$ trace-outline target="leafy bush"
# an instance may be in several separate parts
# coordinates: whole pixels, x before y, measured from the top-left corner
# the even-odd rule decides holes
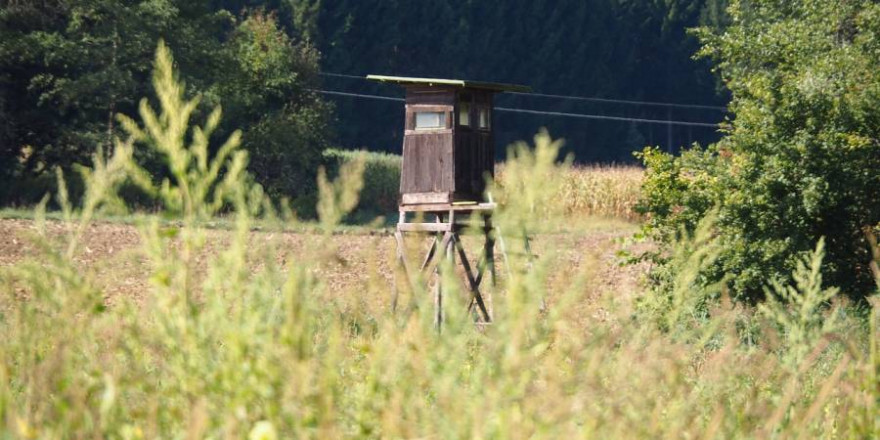
[[[873,292],[875,286],[868,265],[870,258],[863,228],[876,226],[880,220],[876,188],[880,187],[880,59],[875,55],[880,41],[880,5],[870,1],[812,1],[794,2],[769,0],[756,2],[733,1],[730,6],[731,25],[719,34],[703,28],[699,33],[703,42],[702,55],[716,59],[721,77],[732,93],[731,111],[735,114],[721,142],[704,150],[695,148],[674,159],[650,148],[642,156],[648,168],[640,210],[647,216],[646,233],[670,244],[682,229],[693,231],[700,219],[715,206],[718,210],[716,230],[722,250],[716,263],[703,271],[708,282],[717,282],[729,273],[731,289],[738,299],[758,300],[764,296],[764,287],[770,283],[787,283],[803,253],[809,252],[821,237],[825,237],[827,256],[824,267],[827,282],[858,298]]]
[[[401,156],[387,153],[333,149],[327,149],[323,154],[324,162],[329,176],[334,177],[338,175],[339,168],[345,164],[358,160],[363,160],[364,164],[363,177],[363,188],[360,194],[360,201],[356,209],[358,215],[362,218],[379,215],[385,215],[396,212],[398,207],[400,177],[402,160]]]

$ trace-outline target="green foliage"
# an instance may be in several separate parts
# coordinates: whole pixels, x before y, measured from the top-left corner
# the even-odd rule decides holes
[[[721,196],[716,175],[719,161],[714,153],[695,148],[683,151],[680,156],[674,156],[663,152],[656,148],[648,147],[638,155],[646,167],[641,198],[636,206],[636,211],[647,217],[644,228],[647,233],[664,241],[673,241],[680,238],[680,232],[693,232],[706,214]]]
[[[171,177],[165,178],[158,187],[154,187],[148,174],[143,171],[131,176],[134,182],[150,193],[157,194],[163,205],[169,212],[179,214],[187,222],[208,220],[217,214],[229,197],[228,193],[242,188],[246,173],[247,153],[239,149],[241,132],[235,131],[210,158],[209,147],[210,138],[220,123],[221,110],[218,106],[208,117],[205,126],[190,128],[190,119],[199,103],[199,98],[186,101],[184,86],[175,76],[170,51],[161,41],[157,49],[153,81],[154,90],[161,105],[161,113],[157,115],[145,97],[140,103],[140,115],[144,123],[143,129],[132,119],[123,115],[119,116],[120,123],[133,141],[151,146],[161,157]],[[252,187],[250,191],[260,191],[259,187]]]
[[[251,153],[250,169],[269,194],[276,199],[284,197],[294,199],[315,193],[316,170],[321,162],[321,153],[327,146],[327,139],[331,130],[329,124],[331,107],[319,99],[312,90],[317,82],[318,54],[308,43],[294,41],[284,33],[274,14],[256,10],[248,15],[233,32],[229,44],[229,58],[234,61],[225,77],[216,87],[216,92],[235,124],[246,127],[242,136],[242,146]]]
[[[325,166],[330,177],[339,175],[339,169],[352,161],[363,160],[363,188],[360,193],[358,205],[356,209],[359,216],[366,217],[384,215],[395,212],[398,208],[400,177],[402,160],[400,155],[375,152],[329,149],[323,152]]]
[[[715,265],[705,270],[706,279],[715,282],[730,273],[732,292],[739,298],[755,300],[761,298],[768,283],[786,283],[797,266],[800,253],[810,251],[821,236],[826,238],[827,256],[823,270],[827,281],[856,298],[874,292],[874,282],[867,266],[870,256],[862,229],[880,223],[880,210],[874,193],[880,181],[879,111],[880,105],[880,60],[875,56],[880,26],[880,7],[871,1],[734,2],[729,10],[731,24],[722,33],[703,28],[699,33],[704,45],[701,53],[717,61],[720,75],[733,95],[731,109],[735,114],[723,140],[704,151],[694,149],[677,160],[649,150],[643,157],[648,167],[642,210],[649,216],[647,232],[669,244],[681,226],[692,230],[699,218],[716,205],[718,209],[717,233],[722,251]]]
[[[88,160],[99,145],[109,152],[115,136],[122,134],[115,118],[116,113],[137,115],[139,98],[146,95],[150,84],[150,62],[156,42],[161,39],[176,50],[178,67],[182,67],[190,92],[202,95],[202,105],[191,110],[200,117],[221,102],[227,112],[223,122],[216,127],[217,135],[230,136],[236,127],[245,127],[241,143],[251,154],[255,178],[274,198],[295,198],[316,192],[315,173],[329,134],[330,106],[308,91],[317,84],[318,54],[308,43],[289,37],[275,15],[259,9],[249,10],[247,2],[221,2],[181,0],[124,2],[119,0],[79,0],[70,2],[5,2],[0,7],[0,102],[0,203],[34,204],[41,196],[30,187],[54,182],[53,170],[57,165],[67,171]],[[160,181],[166,170],[154,150],[139,150],[134,156]],[[148,205],[153,202],[127,188],[125,197]]]
[[[703,273],[706,268],[714,264],[720,254],[717,239],[712,233],[717,218],[711,215],[700,221],[691,236],[686,232],[677,237],[671,252],[662,266],[653,270],[651,278],[655,285],[653,290],[639,299],[638,308],[639,316],[655,325],[662,330],[680,338],[702,337],[706,326],[711,320],[711,310],[718,302],[722,294],[722,283],[709,284]]]
[[[789,361],[793,367],[799,366],[814,344],[823,337],[837,331],[838,319],[837,310],[833,310],[825,316],[825,308],[840,290],[836,288],[823,288],[821,271],[824,255],[824,239],[820,239],[815,250],[805,255],[799,260],[792,276],[794,285],[784,285],[778,282],[772,283],[772,290],[767,293],[765,302],[758,309],[777,324],[784,336],[784,345]]]
[[[340,166],[338,179],[333,182],[328,181],[325,170],[321,168],[318,174],[319,199],[316,207],[319,219],[326,233],[330,233],[333,227],[340,223],[343,218],[357,206],[360,192],[363,188],[364,158],[358,158]]]

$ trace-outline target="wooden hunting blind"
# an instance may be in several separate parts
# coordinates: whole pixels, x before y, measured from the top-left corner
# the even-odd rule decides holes
[[[466,201],[482,201],[486,186],[486,179],[493,176],[495,152],[493,129],[493,97],[495,93],[509,91],[528,91],[528,87],[505,84],[458,80],[368,75],[368,79],[401,85],[406,89],[403,152],[403,161],[400,186],[401,205],[444,204]]]
[[[493,97],[495,93],[507,91],[529,91],[527,87],[494,83],[455,80],[368,75],[368,79],[401,85],[406,89],[403,152],[400,188],[399,220],[396,233],[398,265],[411,287],[418,278],[408,262],[404,233],[434,235],[417,273],[431,274],[434,281],[435,324],[440,328],[444,290],[441,286],[441,272],[455,266],[457,256],[466,282],[464,290],[469,292],[468,309],[479,323],[488,324],[492,319],[491,290],[485,296],[480,287],[486,271],[494,288],[496,278],[494,248],[497,240],[507,265],[505,246],[500,230],[493,222],[495,204],[490,200],[484,200],[487,178],[494,177]],[[472,263],[465,250],[461,235],[467,231],[480,233],[484,239],[479,257]],[[396,308],[398,287],[396,283],[391,308]],[[527,235],[523,234],[526,252],[530,255]],[[445,260],[449,261],[448,266],[440,263]]]

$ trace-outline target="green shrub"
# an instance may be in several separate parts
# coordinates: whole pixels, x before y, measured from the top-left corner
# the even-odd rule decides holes
[[[813,1],[793,2],[772,0],[756,2],[733,1],[730,7],[731,25],[721,32],[699,31],[703,42],[702,54],[716,59],[722,79],[733,94],[730,109],[735,116],[726,129],[726,135],[718,144],[703,150],[697,148],[684,152],[681,158],[671,158],[655,150],[646,150],[643,156],[647,170],[641,209],[647,217],[646,232],[667,244],[671,243],[682,227],[692,232],[699,219],[715,206],[718,210],[716,231],[722,251],[716,263],[703,271],[708,282],[716,282],[729,274],[732,292],[739,299],[758,300],[764,296],[764,287],[770,283],[787,283],[802,254],[811,251],[820,237],[825,237],[827,255],[823,269],[826,281],[857,298],[872,293],[875,287],[868,265],[871,256],[862,230],[880,223],[880,205],[876,202],[880,181],[880,59],[876,55],[880,43],[880,5],[870,1]]]
[[[324,161],[329,177],[336,177],[339,169],[343,165],[359,159],[364,160],[364,168],[363,175],[364,185],[360,195],[360,201],[355,209],[355,214],[362,219],[367,219],[371,216],[386,215],[397,212],[399,197],[399,190],[401,166],[402,162],[401,156],[387,153],[333,149],[329,149],[324,151]]]

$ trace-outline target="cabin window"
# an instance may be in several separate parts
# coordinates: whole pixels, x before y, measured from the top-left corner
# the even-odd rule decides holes
[[[459,126],[470,126],[470,102],[459,102]]]
[[[479,128],[484,129],[490,129],[490,123],[489,108],[479,108]]]
[[[415,129],[420,130],[435,129],[446,128],[446,112],[415,112]]]

